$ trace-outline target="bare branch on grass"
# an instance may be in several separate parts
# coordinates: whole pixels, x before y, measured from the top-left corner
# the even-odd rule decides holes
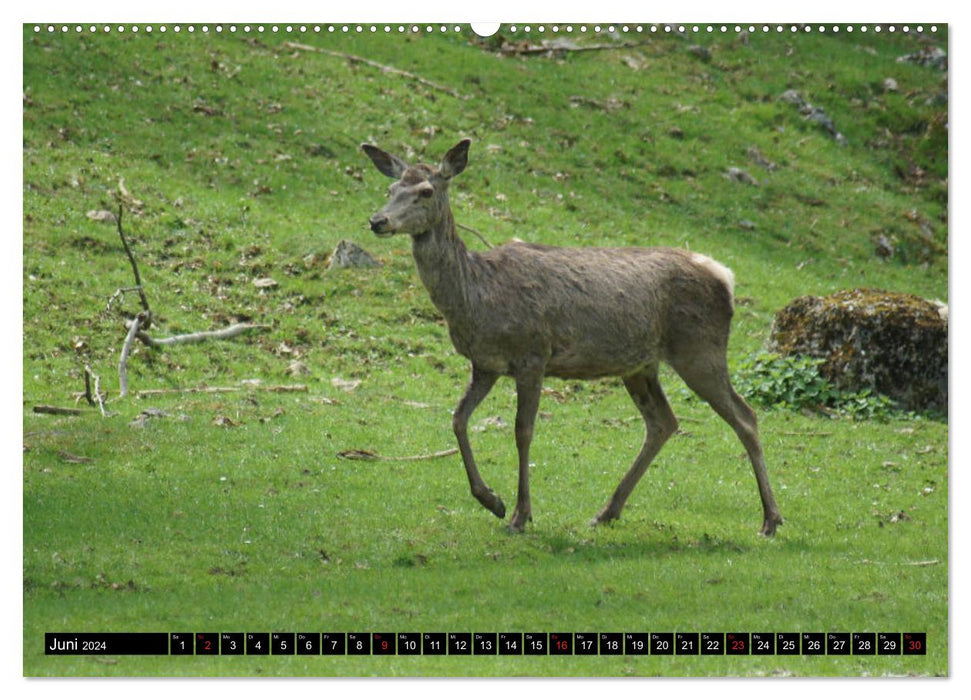
[[[184,334],[158,339],[152,338],[143,332],[136,332],[138,339],[151,347],[158,347],[184,343],[191,343],[209,340],[218,340],[232,338],[254,329],[266,329],[270,326],[260,324],[238,323],[223,329],[211,331],[203,331]]]
[[[403,76],[416,81],[423,85],[448,94],[454,97],[465,100],[469,98],[450,87],[436,83],[413,73],[388,65],[384,64],[353,54],[321,48],[295,42],[283,42],[285,47],[301,51],[321,53],[345,59],[354,63],[361,63],[378,69],[385,72]]]
[[[534,44],[526,42],[504,42],[499,49],[500,53],[508,55],[545,55],[551,57],[564,53],[613,50],[637,48],[642,44],[631,42],[627,42],[615,44],[603,44],[581,45],[575,44],[567,40],[553,40]]]
[[[336,454],[338,458],[362,461],[392,461],[401,462],[420,461],[445,457],[456,454],[458,451],[457,447],[442,451],[428,454],[410,456],[392,457],[379,455],[371,451],[354,449],[344,450]]]
[[[192,387],[161,389],[147,389],[134,392],[136,397],[146,397],[173,394],[200,393],[205,394],[232,393],[243,391],[261,391],[279,393],[308,392],[308,386],[304,384],[292,385],[271,385],[265,386],[258,384],[252,384],[244,387]]]
[[[77,408],[69,408],[46,405],[35,405],[32,409],[34,413],[53,415],[62,415],[75,416],[84,414],[86,410]]]
[[[141,312],[130,323],[129,328],[121,353],[119,364],[119,377],[120,395],[123,399],[128,393],[127,374],[127,363],[133,342],[144,320],[143,314],[150,312]]]
[[[119,205],[119,212],[116,220],[117,224],[117,230],[121,239],[123,246],[132,268],[136,285],[134,289],[138,291],[143,310],[148,314],[148,319],[144,326],[146,328],[150,326],[151,312],[146,295],[145,295],[136,261],[125,236],[122,226],[122,221],[123,207]]]
[[[102,416],[107,416],[104,404],[104,399],[101,393],[100,386],[100,379],[98,375],[94,374],[89,366],[85,364],[85,392],[84,397],[90,405],[99,407]],[[92,390],[92,382],[93,384],[93,393]]]
[[[128,395],[127,364],[136,338],[150,347],[155,348],[184,343],[189,343],[232,338],[250,330],[269,327],[264,325],[245,323],[237,323],[221,330],[196,332],[157,339],[147,335],[146,330],[152,326],[152,312],[148,302],[136,260],[123,229],[122,220],[124,207],[120,205],[116,218],[117,230],[134,276],[135,286],[120,288],[112,295],[107,304],[106,311],[110,311],[115,301],[128,291],[138,291],[142,309],[135,318],[125,321],[127,331],[118,364],[120,396],[124,397]],[[91,376],[95,376],[96,386],[95,393],[101,408],[102,415],[106,415],[97,384],[98,378],[86,366],[85,383],[85,398],[94,406],[94,398],[91,393]],[[140,205],[125,188],[123,178],[118,185],[123,199]]]

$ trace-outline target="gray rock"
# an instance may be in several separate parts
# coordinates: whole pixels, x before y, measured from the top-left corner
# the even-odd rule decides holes
[[[342,239],[337,245],[332,254],[327,269],[341,268],[364,267],[377,267],[381,265],[375,258],[357,244],[346,239]]]

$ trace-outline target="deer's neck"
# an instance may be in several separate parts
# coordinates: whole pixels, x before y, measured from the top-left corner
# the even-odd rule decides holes
[[[455,231],[454,218],[449,208],[438,225],[425,234],[413,237],[413,254],[420,277],[434,304],[443,314],[451,327],[469,318],[474,297],[474,253],[470,253]]]

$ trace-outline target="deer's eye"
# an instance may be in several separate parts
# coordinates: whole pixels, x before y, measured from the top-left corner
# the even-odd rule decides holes
[[[419,196],[423,198],[428,198],[432,196],[435,190],[431,187],[426,187],[428,188],[423,188],[419,190]]]

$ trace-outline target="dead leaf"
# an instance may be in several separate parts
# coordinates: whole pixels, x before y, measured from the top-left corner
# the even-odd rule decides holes
[[[238,427],[239,423],[228,417],[222,415],[218,415],[213,419],[212,423],[214,426],[226,428]]]
[[[263,289],[270,288],[278,286],[278,283],[274,279],[267,277],[262,278],[258,278],[253,280],[253,285],[258,288]]]

